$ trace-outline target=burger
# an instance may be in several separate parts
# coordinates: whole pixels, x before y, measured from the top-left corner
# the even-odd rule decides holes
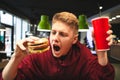
[[[46,51],[50,48],[48,39],[46,38],[40,38],[40,39],[33,41],[35,42],[28,43],[28,49],[30,53],[41,53]]]

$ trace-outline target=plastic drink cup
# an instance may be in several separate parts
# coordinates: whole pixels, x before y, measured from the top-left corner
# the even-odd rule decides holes
[[[97,51],[104,51],[109,50],[108,40],[107,42],[106,38],[110,35],[107,34],[107,32],[110,28],[109,23],[109,18],[107,17],[99,17],[95,18],[91,20],[94,31],[94,36],[96,44],[96,47]]]

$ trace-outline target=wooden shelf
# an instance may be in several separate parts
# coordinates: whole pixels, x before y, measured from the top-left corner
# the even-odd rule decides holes
[[[86,32],[90,29],[79,29],[78,32]]]
[[[39,31],[50,32],[52,30],[41,29],[37,29],[37,31]],[[86,32],[90,29],[79,29],[78,32]]]
[[[0,51],[0,53],[13,53],[15,51]]]
[[[50,32],[52,30],[41,29],[37,29],[37,31],[39,31]]]

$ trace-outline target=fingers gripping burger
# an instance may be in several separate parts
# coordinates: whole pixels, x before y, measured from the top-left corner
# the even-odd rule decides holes
[[[39,38],[41,39],[37,40],[32,43],[28,43],[28,49],[30,53],[41,53],[48,50],[49,48],[49,42],[47,38]]]

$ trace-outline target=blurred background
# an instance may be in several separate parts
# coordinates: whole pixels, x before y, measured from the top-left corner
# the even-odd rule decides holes
[[[74,13],[78,18],[80,20],[81,15],[85,15],[82,18],[84,21],[83,25],[87,25],[87,28],[86,26],[79,29],[79,38],[80,42],[86,45],[91,51],[93,55],[96,55],[96,53],[94,49],[94,46],[93,41],[91,37],[91,32],[93,29],[92,25],[91,24],[91,19],[101,16],[105,16],[109,17],[109,23],[110,23],[112,27],[110,28],[113,30],[113,34],[117,37],[114,40],[114,44],[111,46],[109,51],[108,52],[108,56],[110,61],[114,67],[115,69],[116,74],[115,75],[115,80],[120,80],[120,76],[119,78],[120,72],[120,0],[51,0],[53,1],[49,0],[0,0],[0,70],[1,68],[2,70],[9,60],[15,48],[15,45],[17,41],[26,37],[32,36],[32,35],[40,37],[49,37],[51,26],[51,21],[54,14],[58,12],[64,11],[68,11]],[[45,24],[40,22],[43,20],[46,21],[48,26],[44,27]],[[44,16],[44,17],[41,16],[45,15]]]

